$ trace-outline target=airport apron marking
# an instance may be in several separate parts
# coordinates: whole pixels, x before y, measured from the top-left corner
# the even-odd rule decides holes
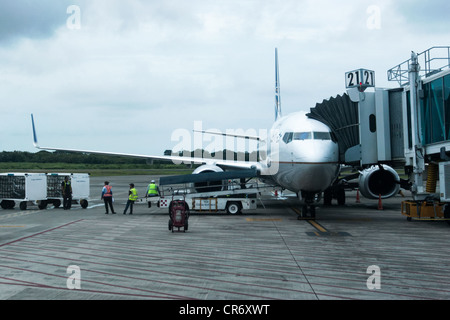
[[[332,236],[350,236],[352,235],[347,232],[333,232],[328,230],[317,222],[311,219],[300,219],[306,221],[318,231],[308,232],[306,232],[307,235],[312,236],[320,237],[325,236],[325,237]],[[295,208],[291,208],[298,214],[300,213],[299,209]]]

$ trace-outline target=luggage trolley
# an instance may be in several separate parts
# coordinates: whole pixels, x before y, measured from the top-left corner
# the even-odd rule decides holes
[[[88,205],[88,201],[90,190],[90,175],[87,173],[47,173],[47,203],[53,204],[55,208],[58,208],[61,204],[63,196],[62,194],[61,185],[67,175],[70,179],[73,193],[72,196],[72,203],[75,204],[79,203],[83,209],[86,209]]]
[[[173,200],[173,197],[169,207],[169,217],[168,228],[174,233],[174,228],[178,228],[179,232],[182,227],[184,232],[188,231],[189,208],[184,198],[181,200]]]
[[[21,210],[26,210],[29,205],[38,205],[39,209],[44,209],[46,205],[46,178],[44,173],[0,173],[0,206],[4,209],[13,209],[17,201]]]

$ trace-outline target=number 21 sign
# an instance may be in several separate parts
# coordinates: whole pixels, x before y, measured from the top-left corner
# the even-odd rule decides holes
[[[361,89],[362,90],[366,89],[368,87],[374,87],[375,85],[375,72],[370,70],[362,69],[358,69],[353,71],[347,72],[345,73],[346,83],[346,88],[350,88],[357,87]]]

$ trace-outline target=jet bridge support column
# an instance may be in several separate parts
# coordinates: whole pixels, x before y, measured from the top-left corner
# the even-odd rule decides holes
[[[418,55],[412,51],[411,58],[411,63],[408,71],[409,75],[410,91],[410,104],[411,110],[409,111],[411,115],[410,122],[412,137],[412,150],[410,153],[409,149],[405,149],[405,155],[407,160],[413,168],[412,176],[413,178],[411,190],[414,200],[418,201],[423,200],[428,196],[428,193],[424,192],[423,181],[423,173],[425,169],[425,151],[422,143],[420,134],[422,131],[420,127],[421,125],[420,113],[418,112],[419,106],[418,88],[420,79],[419,73],[420,69],[420,66],[418,62]],[[404,108],[406,109],[406,98],[404,104]],[[404,110],[405,115],[408,111],[408,110]]]

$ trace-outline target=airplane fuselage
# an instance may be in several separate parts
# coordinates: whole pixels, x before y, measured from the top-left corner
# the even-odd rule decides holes
[[[271,131],[270,142],[267,146],[267,158],[262,160],[263,167],[262,174],[283,188],[296,192],[318,193],[323,191],[329,187],[337,177],[339,173],[338,144],[332,140],[330,130],[326,125],[318,121],[308,118],[304,112],[297,112],[278,119],[274,124]]]

